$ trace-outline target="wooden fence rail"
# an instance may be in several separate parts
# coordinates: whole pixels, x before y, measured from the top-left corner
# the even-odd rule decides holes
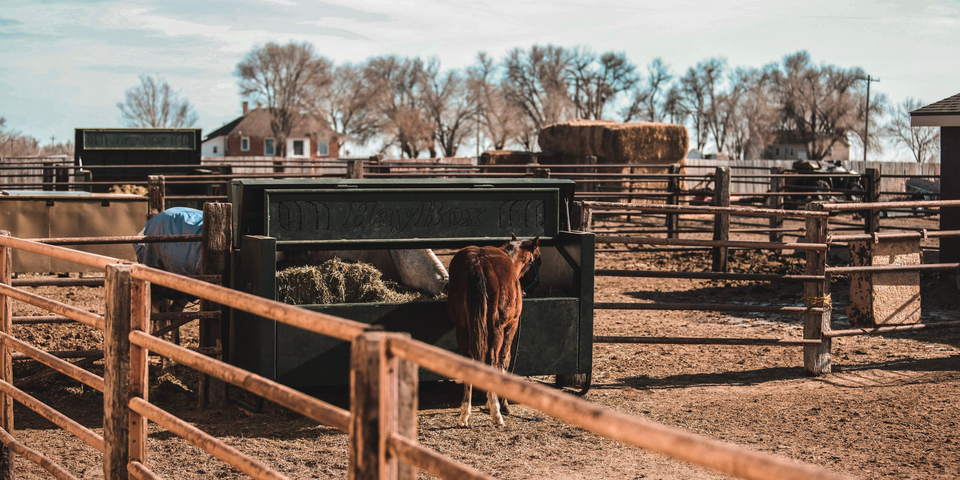
[[[351,432],[351,471],[364,473],[353,478],[415,478],[417,467],[450,478],[490,478],[416,444],[416,364],[446,376],[470,382],[600,434],[744,478],[795,478],[834,479],[845,478],[817,468],[795,463],[609,411],[568,394],[555,391],[400,335],[373,331],[366,325],[274,302],[141,265],[114,263],[106,265],[105,374],[103,379],[105,420],[102,441],[77,429],[55,413],[40,409],[96,446],[102,444],[105,478],[158,478],[149,467],[146,443],[147,421],[153,421],[254,478],[280,479],[283,475],[147,402],[147,354],[152,351],[228,382],[340,430]],[[209,300],[319,333],[355,342],[354,352],[368,352],[365,369],[355,371],[353,377],[368,380],[355,383],[350,413],[279,384],[150,335],[150,283],[193,293]],[[37,462],[58,478],[74,478],[50,460],[18,443],[12,436],[12,411],[0,435],[7,449]],[[41,250],[52,255],[72,256],[70,249],[2,237],[0,247],[8,255],[12,245]],[[10,375],[0,379],[0,395],[5,401],[20,400],[33,404],[10,387]],[[2,334],[0,345],[9,367],[9,348],[21,345]],[[9,322],[9,291],[4,289],[2,306]],[[370,424],[360,414],[377,416],[377,423]],[[103,259],[92,255],[87,261],[99,262]],[[373,396],[373,400],[357,397],[360,393]],[[54,364],[60,359],[43,358]]]

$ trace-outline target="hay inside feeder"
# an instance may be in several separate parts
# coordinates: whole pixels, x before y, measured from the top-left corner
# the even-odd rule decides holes
[[[442,300],[444,296],[433,296],[381,278],[382,274],[375,266],[365,263],[347,263],[338,258],[333,258],[319,265],[297,266],[287,268],[277,272],[278,300],[284,303],[295,305],[357,303],[407,302],[413,301]]]

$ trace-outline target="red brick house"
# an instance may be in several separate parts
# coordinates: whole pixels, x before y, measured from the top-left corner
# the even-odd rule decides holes
[[[210,133],[202,143],[201,156],[208,157],[229,156],[233,157],[248,156],[277,156],[281,150],[277,144],[270,126],[271,118],[269,110],[265,108],[248,109],[248,103],[243,101],[243,115]],[[293,128],[286,141],[286,157],[307,159],[322,158],[335,158],[339,156],[338,145],[339,136],[329,128],[327,122],[315,115],[307,114],[297,114]]]

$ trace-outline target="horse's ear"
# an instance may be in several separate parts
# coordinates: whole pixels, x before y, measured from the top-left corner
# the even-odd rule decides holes
[[[511,233],[512,241],[518,241],[518,239],[514,233]]]
[[[538,235],[533,241],[532,239],[529,249],[530,250],[532,251],[538,248],[540,243]]]

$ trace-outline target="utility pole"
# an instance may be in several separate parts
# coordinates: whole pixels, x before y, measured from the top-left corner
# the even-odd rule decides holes
[[[865,120],[864,137],[864,148],[863,161],[866,162],[867,161],[868,139],[869,116],[870,100],[870,86],[871,82],[880,82],[879,78],[874,79],[869,74],[865,79],[867,83],[866,98]]]

